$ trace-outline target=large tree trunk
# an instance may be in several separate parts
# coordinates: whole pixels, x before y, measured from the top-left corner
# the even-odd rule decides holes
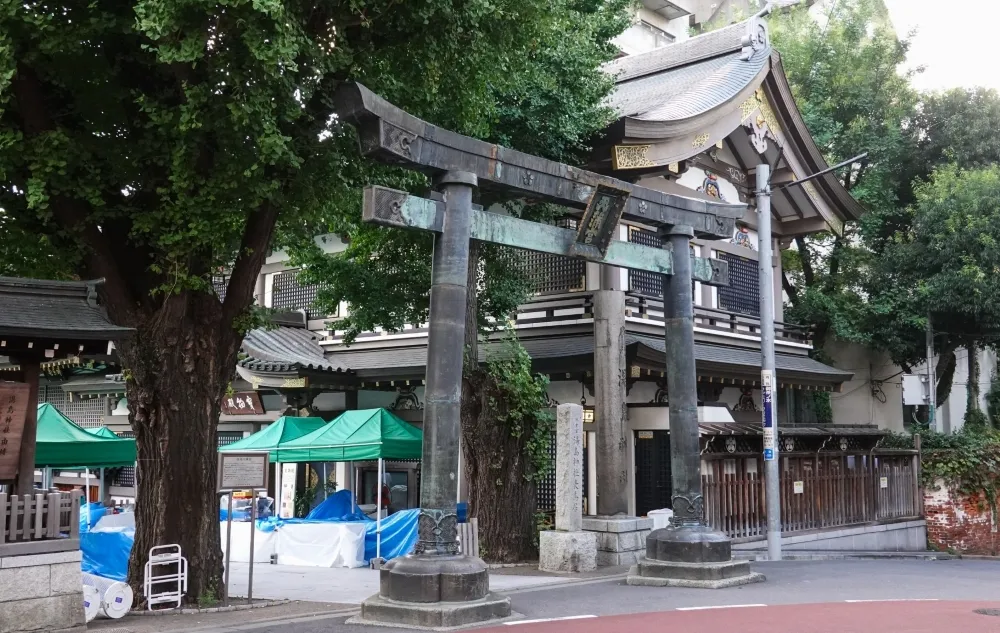
[[[478,517],[482,556],[491,562],[510,563],[534,559],[537,555],[535,514],[536,506],[536,486],[528,477],[530,466],[524,450],[525,437],[515,438],[509,429],[496,418],[497,411],[488,404],[490,395],[496,396],[496,382],[478,363],[478,341],[477,298],[479,251],[478,242],[472,241],[470,250],[469,291],[465,335],[466,357],[462,395],[462,445],[465,476],[469,484],[470,516]]]
[[[468,416],[463,416],[463,446],[470,486],[470,513],[479,519],[480,538],[484,558],[493,563],[515,563],[537,559],[536,484],[528,477],[532,468],[524,445],[530,434],[526,433],[517,438],[508,426],[496,419],[499,412],[490,404],[491,395],[502,408],[503,396],[497,392],[494,378],[482,369],[467,377],[463,391],[463,412],[468,411]]]
[[[967,413],[980,410],[980,391],[979,378],[980,374],[979,357],[979,349],[977,343],[972,343],[967,348],[968,357],[967,360],[968,371],[967,394]]]
[[[135,324],[136,336],[120,345],[119,353],[127,372],[129,418],[136,436],[138,459],[135,541],[129,565],[129,581],[137,596],[141,595],[145,562],[152,547],[178,543],[190,566],[187,602],[209,602],[225,598],[217,493],[217,433],[221,400],[232,377],[241,339],[230,323],[223,322],[223,311],[218,299],[211,294],[186,291],[166,299],[156,314]]]

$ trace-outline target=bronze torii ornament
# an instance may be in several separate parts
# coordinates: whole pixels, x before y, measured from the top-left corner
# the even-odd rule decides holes
[[[412,555],[391,560],[381,570],[380,593],[362,604],[361,622],[448,628],[510,616],[510,599],[489,592],[488,570],[481,560],[458,554],[456,507],[462,370],[470,238],[494,243],[664,274],[664,300],[667,378],[670,400],[675,519],[673,527],[654,532],[646,546],[653,557],[689,563],[691,547],[708,539],[711,551],[729,560],[729,540],[704,526],[701,490],[691,285],[694,279],[713,285],[728,285],[728,269],[724,261],[672,255],[688,252],[691,238],[730,239],[747,206],[706,201],[665,193],[474,139],[431,125],[385,101],[358,83],[341,85],[334,97],[337,116],[356,127],[362,155],[431,175],[440,192],[430,200],[382,187],[367,187],[364,198],[364,220],[385,226],[429,230],[435,234],[431,288],[418,542]],[[474,186],[562,205],[581,217],[578,230],[563,229],[485,211],[471,203]],[[658,227],[665,240],[663,250],[615,240],[622,218]]]

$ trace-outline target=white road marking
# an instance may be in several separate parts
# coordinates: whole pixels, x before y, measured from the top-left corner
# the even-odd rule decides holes
[[[844,600],[848,603],[868,603],[891,602],[926,602],[939,601],[939,599],[870,599],[866,600]]]
[[[743,608],[754,608],[765,607],[768,605],[762,604],[746,604],[742,605],[728,605],[708,606],[688,607],[676,608],[677,611],[688,611],[703,610],[720,609]]]
[[[526,620],[510,622],[505,622],[505,626],[512,626],[526,624],[543,623],[550,622],[563,621],[587,619],[592,619],[598,617],[595,615],[579,615],[577,616],[571,616],[556,618],[542,619]]]

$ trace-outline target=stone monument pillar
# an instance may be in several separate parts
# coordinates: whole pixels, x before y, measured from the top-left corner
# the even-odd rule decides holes
[[[628,466],[628,412],[626,404],[626,389],[627,371],[625,353],[625,295],[621,281],[621,268],[606,265],[601,267],[600,290],[594,293],[594,325],[595,347],[594,361],[597,491],[597,518],[584,519],[584,529],[596,532],[598,537],[597,563],[601,566],[614,566],[635,563],[643,556],[645,538],[652,527],[652,521],[628,515],[628,498],[630,491],[630,476]]]
[[[552,572],[577,572],[592,571],[596,569],[597,533],[582,531],[582,511],[583,441],[582,418],[583,408],[576,404],[560,404],[557,409],[556,446],[556,506],[555,531],[540,531],[540,570]]]
[[[694,349],[692,281],[692,269],[689,245],[694,233],[691,227],[675,226],[667,234],[664,246],[673,250],[673,276],[663,276],[667,383],[668,383],[673,516],[668,527],[653,531],[646,540],[646,559],[631,568],[627,581],[630,585],[720,588],[764,581],[764,576],[750,571],[749,562],[731,560],[731,541],[728,536],[711,528],[704,520],[704,501],[701,488],[701,462],[697,413],[697,384]]]

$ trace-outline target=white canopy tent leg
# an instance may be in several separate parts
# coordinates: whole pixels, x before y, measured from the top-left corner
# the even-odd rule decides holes
[[[322,485],[323,495],[324,501],[328,499],[328,491],[327,482],[328,478],[327,469],[327,463],[323,461],[322,468]]]
[[[382,499],[383,479],[384,463],[382,458],[379,457],[377,475],[378,479],[377,488],[377,502],[376,549],[376,558],[381,560],[381,531]]]
[[[84,495],[86,506],[86,515],[88,530],[89,531],[91,523],[90,494],[90,471],[88,467],[85,471],[85,495]]]
[[[99,489],[99,501],[103,506],[106,492],[106,484],[105,480],[106,474],[106,470],[103,466],[100,470]]]
[[[282,491],[282,476],[283,464],[280,462],[275,462],[275,479],[274,483],[275,489],[275,507],[273,514],[275,517],[282,518]]]

